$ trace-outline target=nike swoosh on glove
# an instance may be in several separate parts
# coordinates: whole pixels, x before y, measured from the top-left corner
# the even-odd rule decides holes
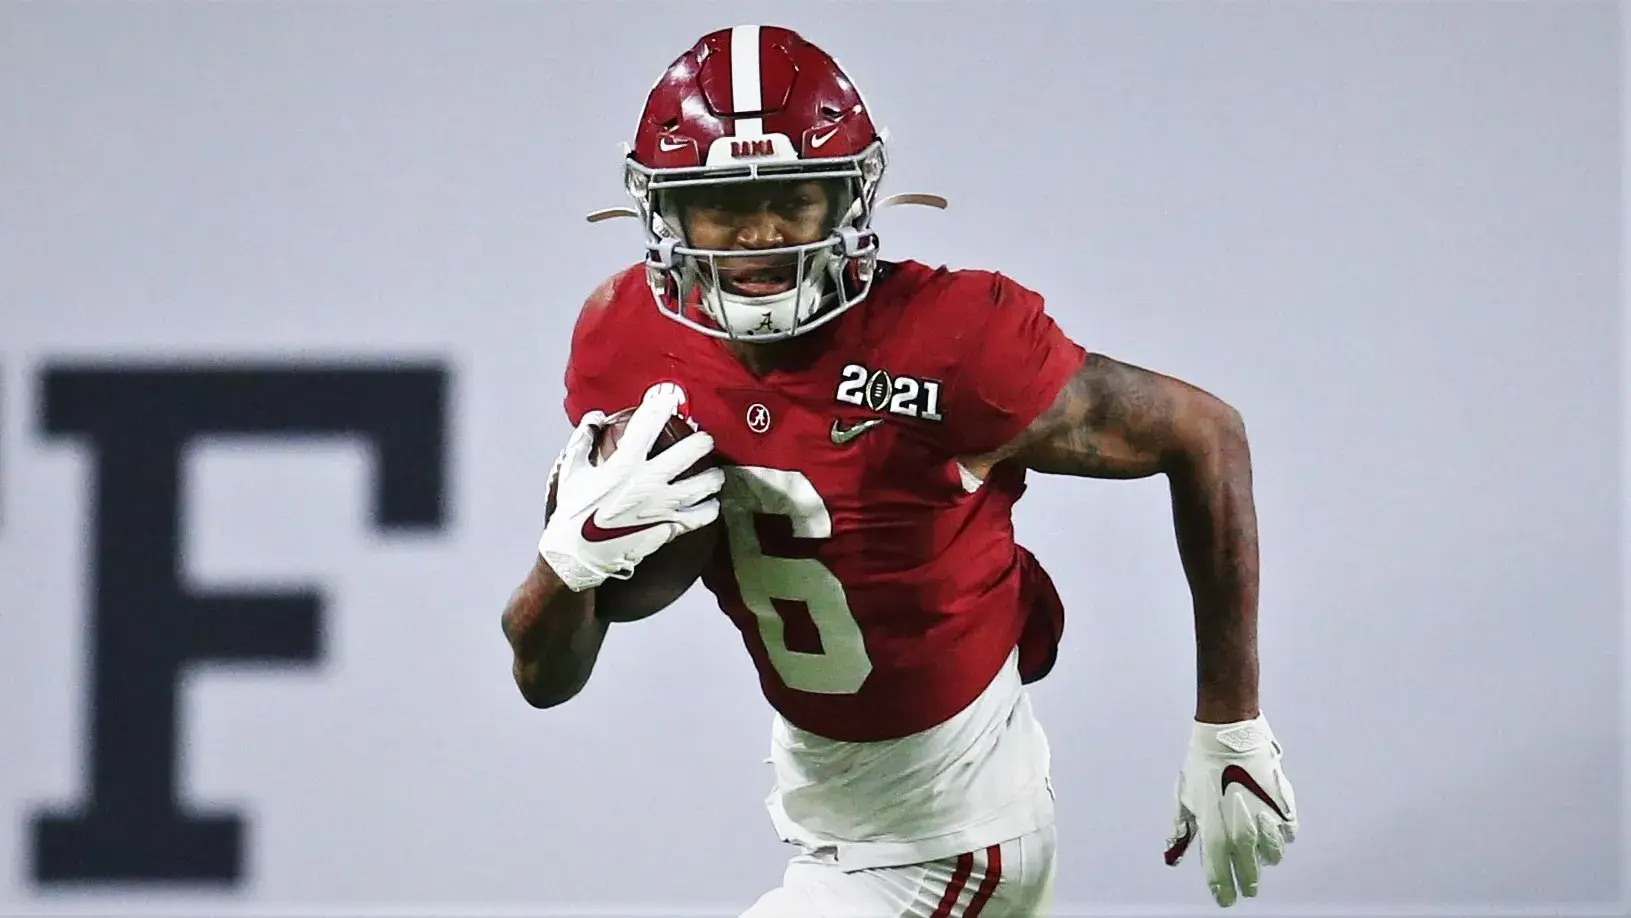
[[[555,513],[547,520],[537,548],[542,557],[570,589],[579,592],[599,586],[607,579],[628,579],[641,561],[680,535],[713,523],[719,515],[718,493],[724,482],[724,472],[714,467],[676,481],[675,479],[714,449],[714,440],[704,432],[692,433],[652,458],[647,456],[666,422],[678,412],[682,397],[671,387],[653,387],[632,415],[612,455],[597,466],[590,461],[599,428],[606,420],[604,412],[587,412],[553,465],[550,477],[557,493]]]
[[[1201,846],[1201,859],[1209,887],[1219,906],[1231,906],[1239,895],[1257,896],[1261,866],[1281,863],[1287,845],[1295,840],[1299,824],[1292,787],[1281,766],[1282,751],[1263,715],[1250,720],[1227,724],[1195,723],[1185,763],[1177,780],[1175,825],[1165,853],[1166,864],[1175,866],[1198,836]]]

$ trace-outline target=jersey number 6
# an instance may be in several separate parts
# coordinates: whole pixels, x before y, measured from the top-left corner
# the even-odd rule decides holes
[[[813,558],[787,558],[765,555],[753,524],[755,515],[777,515],[789,518],[795,538],[822,539],[831,537],[832,521],[823,499],[806,476],[801,472],[752,466],[727,466],[722,509],[733,567],[744,605],[754,615],[770,661],[785,685],[798,691],[834,696],[857,693],[873,669],[860,628],[850,609],[843,585],[823,563]],[[772,599],[803,603],[820,637],[822,653],[790,651],[785,642],[785,624]]]

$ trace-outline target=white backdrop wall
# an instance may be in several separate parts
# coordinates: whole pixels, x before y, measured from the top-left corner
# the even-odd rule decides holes
[[[1254,439],[1263,547],[1263,691],[1305,814],[1305,834],[1246,911],[1619,911],[1623,865],[1620,311],[1622,21],[1614,4],[413,3],[365,4],[8,4],[0,7],[0,836],[0,914],[413,909],[444,914],[598,906],[731,915],[777,881],[785,856],[762,811],[768,714],[737,636],[700,590],[649,623],[617,628],[588,691],[563,709],[534,712],[514,692],[496,616],[532,556],[547,465],[566,434],[559,372],[576,306],[601,278],[639,256],[633,224],[585,225],[585,211],[621,202],[617,154],[658,71],[703,32],[747,20],[789,24],[840,57],[896,140],[889,189],[947,193],[950,211],[890,211],[880,220],[888,255],[1001,270],[1046,293],[1060,322],[1086,346],[1196,380],[1240,407]],[[1159,863],[1194,691],[1191,627],[1162,484],[1038,479],[1017,513],[1020,536],[1052,569],[1071,611],[1061,663],[1036,694],[1054,741],[1063,848],[1058,895],[1064,913],[1211,910],[1198,869]],[[234,813],[242,842],[139,834],[171,811],[163,768],[173,748],[177,821]],[[90,814],[95,711],[101,710],[105,794],[88,824],[115,837],[36,828],[42,814]],[[274,652],[287,660],[182,663],[173,714],[163,700],[171,664],[185,657]]]

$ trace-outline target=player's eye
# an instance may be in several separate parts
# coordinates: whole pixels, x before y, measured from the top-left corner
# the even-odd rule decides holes
[[[780,199],[775,202],[775,209],[783,215],[793,217],[801,216],[811,208],[819,203],[814,197],[806,193],[797,193]]]
[[[691,206],[700,210],[717,212],[733,210],[735,202],[727,195],[717,192],[701,192],[695,194],[690,201]]]

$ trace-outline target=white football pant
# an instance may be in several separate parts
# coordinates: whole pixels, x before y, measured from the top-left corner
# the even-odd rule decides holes
[[[1051,826],[1030,835],[967,854],[921,864],[843,872],[829,856],[801,854],[790,861],[781,887],[764,895],[740,918],[1017,918],[1047,914],[1055,869],[1056,830]]]

